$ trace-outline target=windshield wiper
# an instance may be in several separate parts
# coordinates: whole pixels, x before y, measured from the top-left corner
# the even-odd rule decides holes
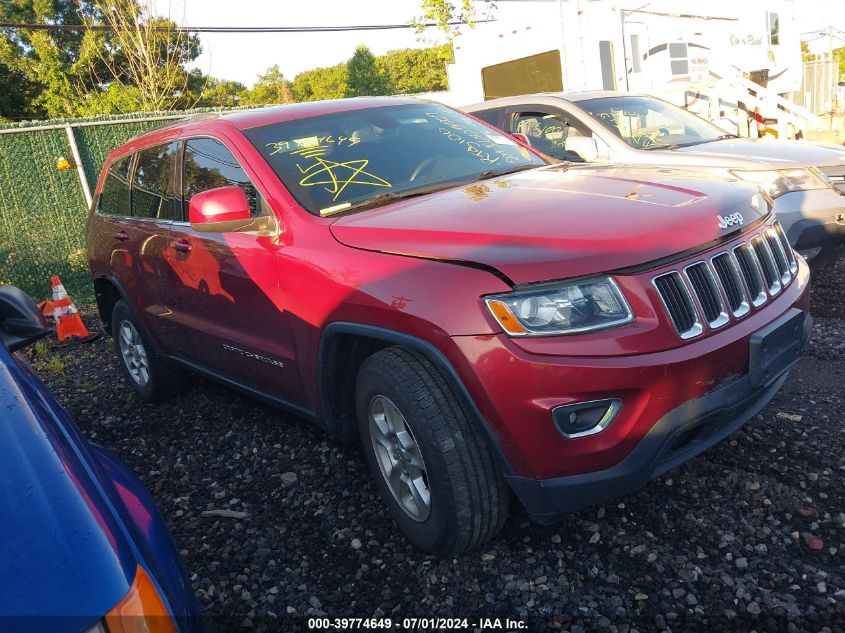
[[[485,180],[504,175],[511,174],[538,167],[537,165],[524,165],[516,167],[507,167],[496,170],[486,170],[480,173],[477,177],[477,181]]]
[[[731,133],[727,133],[712,139],[695,141],[684,143],[679,143],[668,145],[655,145],[642,149],[649,150],[673,150],[682,147],[687,147],[730,139],[740,138],[739,136]]]
[[[336,214],[378,206],[401,199],[425,195],[456,186],[456,183],[440,183],[409,189],[402,191],[385,191],[363,201],[354,204],[346,203],[332,207],[325,208],[320,210],[320,216],[327,217]]]
[[[477,176],[465,181],[456,181],[442,182],[401,191],[385,191],[356,204],[346,203],[320,210],[319,214],[323,217],[369,208],[402,199],[425,195],[448,189],[499,176],[513,173],[537,167],[536,165],[522,165],[524,166],[502,168],[498,170],[491,170],[483,171]]]

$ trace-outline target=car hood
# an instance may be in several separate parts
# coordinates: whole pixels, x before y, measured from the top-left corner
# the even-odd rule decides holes
[[[845,148],[831,144],[805,141],[773,141],[761,139],[732,139],[678,148],[673,150],[661,150],[659,152],[676,156],[680,154],[690,158],[694,157],[707,158],[708,164],[717,165],[718,161],[728,162],[735,159],[755,161],[766,164],[762,168],[775,168],[838,166],[845,166]]]
[[[471,184],[338,218],[330,228],[337,241],[352,247],[388,253],[477,264],[496,269],[518,284],[575,277],[639,265],[702,246],[747,226],[765,214],[750,205],[758,189],[753,185],[673,169],[595,166],[566,168],[552,166]],[[720,229],[718,217],[738,212],[743,215],[743,225]]]
[[[63,616],[62,627],[83,630],[113,608],[127,592],[134,575],[136,563],[123,533],[93,482],[94,476],[87,463],[84,442],[68,418],[43,388],[34,383],[31,374],[14,363],[5,349],[0,349],[0,521],[0,581],[4,594],[0,604],[0,617],[26,617],[27,631],[55,630],[56,622],[51,616]]]

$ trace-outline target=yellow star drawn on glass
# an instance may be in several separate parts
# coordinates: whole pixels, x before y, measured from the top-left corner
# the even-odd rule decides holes
[[[337,162],[325,159],[315,153],[312,149],[309,153],[302,152],[307,158],[311,158],[316,162],[306,167],[296,163],[296,167],[304,175],[299,184],[304,187],[326,185],[325,189],[330,193],[334,194],[332,200],[335,202],[348,185],[363,185],[379,187],[392,187],[391,183],[365,170],[369,163],[369,159],[360,159],[341,162]]]

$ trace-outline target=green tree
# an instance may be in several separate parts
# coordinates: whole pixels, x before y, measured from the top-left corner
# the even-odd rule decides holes
[[[452,43],[434,47],[419,49],[403,49],[391,51],[376,58],[377,63],[387,75],[391,86],[394,93],[405,94],[440,91],[448,89],[446,65],[454,61]]]
[[[837,60],[839,77],[845,76],[845,47],[840,47],[832,50],[831,53],[832,57]],[[825,59],[827,54],[821,55],[811,53],[807,43],[802,41],[800,46],[801,46],[802,59],[804,62],[813,61],[819,61]]]
[[[242,99],[242,94],[248,89],[240,82],[209,77],[198,101],[196,105],[199,107],[235,107],[243,104]]]
[[[802,55],[802,61],[813,61],[816,57],[810,51],[807,42],[802,41],[800,44],[800,47]]]
[[[246,88],[242,83],[204,75],[201,70],[195,68],[190,71],[188,79],[188,86],[184,101],[195,107],[235,107],[240,105],[241,97]]]
[[[108,45],[109,34],[96,34],[83,30],[59,30],[3,29],[0,33],[0,62],[7,67],[12,75],[22,78],[31,88],[31,98],[23,113],[38,116],[65,116],[74,114],[78,109],[80,95],[98,89],[97,81],[88,70],[102,71],[103,67],[95,61],[94,41],[99,40]],[[101,16],[94,0],[17,0],[11,1],[0,2],[0,21],[33,24],[78,24],[88,21],[100,23]]]
[[[297,74],[292,83],[293,97],[295,101],[313,101],[327,99],[335,99],[344,97],[347,92],[347,83],[348,77],[347,64],[341,63],[334,66],[317,68]]]
[[[132,110],[149,111],[190,107],[195,103],[188,100],[191,77],[185,66],[202,53],[199,38],[179,30],[174,22],[154,15],[149,4],[141,4],[136,0],[94,0],[101,22],[109,27],[110,47],[106,41],[98,42],[91,47],[98,57],[97,62],[90,62],[87,67],[100,86],[123,92],[127,103],[132,103]],[[88,16],[85,23],[92,26],[96,24],[96,16]],[[106,72],[97,73],[97,65],[104,67]],[[115,82],[120,88],[110,88]]]
[[[263,74],[259,76],[258,80],[252,88],[242,91],[240,100],[242,104],[255,105],[289,103],[294,100],[291,83],[285,78],[278,65],[273,65]]]
[[[478,14],[476,4],[473,0],[457,0],[457,5],[449,0],[421,0],[422,16],[414,18],[412,22],[418,34],[425,30],[425,23],[433,23],[451,40],[460,35],[460,25],[451,23],[458,22],[473,28]],[[484,4],[488,7],[488,15],[495,7],[495,3],[490,0],[485,0]]]
[[[6,64],[0,63],[0,120],[15,120],[35,118],[44,114],[33,106],[33,102],[37,93],[37,88],[22,72],[10,69]]]
[[[187,87],[189,76],[184,66],[200,54],[199,38],[180,32],[173,22],[153,15],[148,5],[131,0],[3,0],[0,4],[0,21],[59,26],[64,25],[108,26],[110,30],[74,29],[5,29],[0,32],[0,61],[11,73],[24,79],[31,92],[25,115],[53,117],[186,107],[190,106]]]
[[[386,73],[376,63],[376,59],[366,46],[360,45],[347,63],[347,69],[348,75],[346,96],[377,95],[386,95],[391,93],[390,81]]]

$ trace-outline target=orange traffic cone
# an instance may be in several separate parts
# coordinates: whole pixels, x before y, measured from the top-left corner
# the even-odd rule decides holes
[[[39,303],[38,306],[39,310],[41,311],[45,318],[49,318],[53,316],[54,312],[54,303],[50,300],[46,300]]]
[[[53,315],[56,322],[58,341],[62,342],[69,338],[77,337],[85,341],[92,340],[97,337],[96,333],[92,336],[86,329],[76,308],[61,282],[58,276],[52,276],[51,280],[53,299]]]

